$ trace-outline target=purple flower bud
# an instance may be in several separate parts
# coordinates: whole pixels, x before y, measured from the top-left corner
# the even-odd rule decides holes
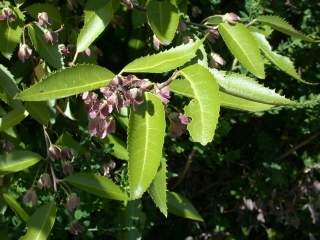
[[[161,88],[157,87],[160,85],[158,84],[156,84],[155,91],[155,93],[160,99],[164,104],[168,104],[170,99],[170,88],[171,87],[167,86]]]
[[[153,43],[154,49],[158,51],[160,49],[161,45],[161,43],[159,39],[154,35],[153,36]]]
[[[101,139],[105,138],[107,134],[115,132],[115,122],[112,118],[104,119],[98,118],[94,118],[96,119],[90,119],[89,122],[89,127],[88,125],[89,131],[91,136],[96,136],[101,138]]]
[[[197,18],[198,16],[202,14],[202,10],[197,6],[193,6],[191,10],[191,14],[193,18]]]
[[[179,32],[185,32],[187,30],[187,26],[185,22],[184,21],[180,21],[179,24],[179,28],[178,26]]]
[[[32,49],[26,44],[20,44],[18,52],[18,58],[23,62],[28,59],[32,56]]]
[[[59,49],[62,54],[62,55],[66,56],[70,56],[71,55],[71,51],[69,47],[67,47],[63,44],[59,44],[58,49],[59,47]]]
[[[143,103],[144,99],[142,90],[137,88],[133,88],[129,90],[128,90],[126,94],[127,99],[129,100],[132,105],[138,105]]]
[[[69,148],[63,148],[61,151],[61,159],[66,160],[72,160],[73,156],[72,150]]]
[[[86,57],[88,57],[92,56],[92,52],[90,48],[88,48],[83,51],[85,52],[83,52]]]
[[[12,10],[9,8],[4,8],[2,11],[2,13],[0,19],[1,20],[9,20],[7,21],[12,22],[16,20],[17,18],[14,14]]]
[[[77,195],[76,193],[71,193],[68,197],[66,203],[66,207],[69,211],[73,212],[72,211],[80,206],[80,199]]]
[[[186,130],[186,125],[190,123],[190,119],[185,115],[180,113],[175,112],[171,112],[173,113],[170,113],[168,117],[169,117],[170,124],[169,129],[170,135],[173,137],[178,137],[182,135]]]
[[[219,30],[213,29],[215,28],[210,28],[208,31],[209,34],[207,38],[208,38],[208,39],[211,43],[215,43],[217,39],[218,39],[220,35],[218,31]]]
[[[72,163],[69,161],[65,161],[62,163],[62,167],[64,175],[67,176],[72,175],[74,171]]]
[[[225,61],[219,54],[215,53],[211,53],[210,55],[211,59],[210,63],[210,67],[217,68],[221,66],[224,66],[226,62]]]
[[[84,230],[84,227],[77,221],[72,222],[69,226],[69,232],[74,235],[77,236],[81,234]]]
[[[44,39],[46,42],[51,44],[52,45],[58,43],[58,33],[53,31],[46,30],[44,33]]]
[[[126,5],[128,9],[133,9],[134,7],[132,0],[122,0],[120,1]]]
[[[31,206],[35,206],[38,200],[38,198],[36,193],[31,187],[25,194],[23,197],[23,203],[26,204],[31,204]]]
[[[234,24],[242,19],[236,14],[232,12],[229,13],[227,13],[223,16],[223,20],[229,23]]]
[[[2,149],[6,152],[11,152],[14,148],[15,147],[14,144],[7,139],[0,139],[0,144]]]
[[[41,175],[37,182],[37,184],[38,188],[43,189],[43,188],[47,189],[51,187],[52,185],[51,179],[49,174],[45,173]]]
[[[42,12],[38,13],[38,24],[42,27],[46,28],[51,25],[51,23],[49,19],[48,14],[47,12]]]
[[[49,149],[48,150],[48,155],[49,159],[53,161],[58,160],[62,159],[61,158],[61,152],[59,148],[55,145],[50,145]]]
[[[87,105],[91,105],[95,103],[97,101],[98,95],[96,93],[92,92],[84,92],[82,95],[82,99],[83,99],[85,104]]]

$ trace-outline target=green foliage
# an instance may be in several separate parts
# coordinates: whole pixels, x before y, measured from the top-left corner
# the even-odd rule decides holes
[[[160,100],[152,94],[148,93],[145,96],[145,103],[139,106],[133,111],[131,111],[130,115],[128,133],[128,146],[129,162],[128,169],[130,192],[130,198],[135,199],[140,198],[142,195],[148,188],[156,174],[161,161],[165,130],[165,117],[164,108]]]
[[[9,206],[23,221],[27,222],[29,218],[29,216],[22,207],[16,200],[13,196],[7,193],[3,193],[3,197],[6,202]]]

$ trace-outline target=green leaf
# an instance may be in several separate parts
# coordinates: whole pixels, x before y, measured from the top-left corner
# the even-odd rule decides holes
[[[220,92],[220,98],[221,106],[224,107],[233,109],[237,110],[241,110],[245,111],[254,112],[265,111],[270,109],[275,105],[271,105],[257,102],[238,97],[228,94],[229,93]]]
[[[256,20],[259,22],[266,24],[270,26],[274,29],[287,35],[294,37],[310,42],[315,42],[316,40],[304,35],[304,34],[298,31],[293,27],[284,19],[278,16],[269,16],[265,15],[267,16],[259,16]]]
[[[175,80],[171,86],[174,91],[193,98],[190,102],[184,109],[186,114],[192,119],[187,128],[193,140],[194,141],[199,142],[203,145],[205,145],[213,140],[214,135],[219,116],[220,105],[219,96],[219,90],[218,85],[212,74],[204,67],[198,64],[194,64],[183,69],[179,72],[184,79]],[[180,81],[185,81],[188,83],[174,83]]]
[[[262,103],[273,105],[291,105],[296,103],[290,100],[270,89],[262,85],[253,79],[244,75],[238,74],[231,74],[226,76],[222,73],[214,69],[210,71],[215,77],[221,87],[221,91],[228,93],[232,95],[244,98],[250,100]]]
[[[152,199],[155,204],[167,218],[167,168],[166,159],[162,157],[160,168],[157,173],[148,191]]]
[[[105,140],[107,144],[111,144],[114,146],[112,147],[113,151],[109,153],[119,159],[123,160],[128,161],[129,158],[128,153],[127,147],[125,141],[124,143],[121,139],[114,135],[109,134],[106,138],[106,140]]]
[[[78,173],[70,176],[64,179],[65,181],[74,186],[82,190],[94,195],[109,199],[124,201],[126,201],[128,197],[126,193],[117,185],[109,179],[105,177],[96,175],[92,173]]]
[[[23,108],[19,108],[21,107],[12,110],[3,117],[2,120],[0,117],[0,131],[4,131],[8,129],[17,125],[18,124],[27,117],[29,113]]]
[[[22,21],[18,20],[14,22],[0,21],[0,51],[3,55],[5,57],[8,59],[11,59],[12,55],[13,52],[19,43],[21,38],[22,32],[21,22]]]
[[[109,0],[92,0],[88,1],[84,11],[84,25],[79,34],[77,41],[77,52],[81,52],[87,49],[91,44],[104,30],[112,19],[114,13],[117,9],[119,5],[119,1]]]
[[[56,213],[56,207],[54,202],[51,202],[51,203],[44,205],[37,209],[33,215],[29,218],[27,225],[28,229],[26,235],[25,235],[19,239],[23,240],[45,240],[49,237],[50,233],[55,221]]]
[[[197,39],[197,41],[186,44],[181,45],[177,47],[152,55],[150,55],[136,59],[127,65],[125,67],[121,72],[138,72],[159,73],[167,72],[177,68],[183,65],[189,61],[196,56],[196,52],[203,42],[204,40]]]
[[[177,7],[167,0],[163,1],[153,0],[149,0],[146,7],[147,15],[148,22],[153,32],[162,44],[166,45],[170,44],[174,37],[178,27],[179,21],[179,11]]]
[[[33,23],[27,26],[29,36],[31,40],[33,46],[40,56],[51,66],[57,69],[59,69],[63,67],[63,58],[60,52],[57,44],[53,45],[44,41],[44,31],[35,23]]]
[[[129,159],[128,168],[131,199],[136,199],[141,197],[142,195],[148,188],[156,174],[159,166],[162,155],[162,151],[164,140],[166,122],[165,121],[165,116],[164,107],[159,98],[150,93],[146,93],[144,103],[136,107],[131,112],[129,121],[128,138],[128,145]]]
[[[223,17],[223,15],[213,15],[211,16],[210,16],[204,19],[202,22],[206,25],[216,26],[224,22]]]
[[[8,193],[3,193],[3,197],[5,201],[8,205],[15,213],[17,215],[24,221],[27,222],[29,218],[29,216],[21,206],[16,200],[13,196]]]
[[[243,24],[239,23],[235,25],[231,25],[226,23],[219,24],[219,31],[224,41],[231,52],[239,61],[245,68],[259,78],[265,79],[264,63],[259,51],[259,47],[258,44],[254,38],[251,33]]]
[[[185,218],[197,221],[201,221],[201,222],[205,221],[203,219],[195,208],[189,200],[175,192],[169,192],[167,193],[168,203],[168,209],[169,213]]]
[[[23,170],[32,166],[41,160],[42,158],[41,156],[35,153],[29,151],[25,151],[17,150],[10,153],[1,154],[0,157],[0,175],[5,174],[16,172]]]
[[[41,124],[43,125],[47,125],[50,121],[50,119],[54,118],[55,115],[53,111],[48,104],[48,102],[27,102],[26,101],[25,106],[27,110],[31,116],[33,118]]]
[[[1,64],[0,65],[0,90],[2,90],[8,97],[8,104],[13,107],[21,107],[22,105],[19,101],[15,100],[13,100],[13,98],[19,91],[18,87],[15,81],[14,77],[11,73],[6,67]]]
[[[102,67],[95,65],[77,65],[77,66],[58,71],[51,74],[46,77],[40,82],[23,91],[16,96],[16,98],[26,101],[43,101],[52,99],[56,99],[66,97],[84,92],[93,90],[107,85],[109,81],[113,79],[114,74],[108,70]]]
[[[264,35],[260,33],[255,32],[251,32],[259,44],[260,48],[266,57],[275,65],[281,70],[286,73],[300,82],[307,84],[313,85],[317,85],[319,83],[311,83],[306,81],[302,79],[295,69],[293,62],[287,57],[283,56],[272,51],[272,48]]]

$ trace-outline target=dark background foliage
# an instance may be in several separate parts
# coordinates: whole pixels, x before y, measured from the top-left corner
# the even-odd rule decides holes
[[[186,135],[175,140],[168,139],[165,146],[170,173],[168,188],[186,195],[205,219],[205,223],[198,223],[170,215],[166,220],[153,205],[149,197],[144,197],[142,210],[135,213],[137,217],[135,224],[146,239],[316,239],[320,239],[320,222],[318,216],[320,212],[320,164],[319,143],[320,132],[319,121],[320,109],[317,104],[319,86],[302,85],[271,66],[267,71],[265,84],[283,92],[289,97],[300,96],[301,101],[312,100],[308,108],[277,109],[258,114],[247,113],[222,109],[218,128],[213,142],[205,147],[190,142]],[[244,19],[252,19],[261,14],[272,14],[284,17],[294,26],[307,34],[319,36],[320,24],[320,2],[316,0],[245,0],[201,0],[189,2],[188,13],[192,22],[199,22],[206,17],[217,13],[236,12]],[[120,70],[123,66],[138,56],[154,51],[152,45],[152,33],[148,26],[139,27],[139,11],[119,11],[112,25],[100,37],[94,44],[103,52],[103,56],[97,57],[97,62],[115,72]],[[110,201],[103,201],[85,193],[81,193],[82,206],[70,217],[63,208],[59,208],[51,239],[66,239],[75,237],[65,230],[66,226],[75,219],[82,223],[86,231],[77,239],[111,239],[121,234],[121,218],[124,213],[120,204]],[[304,79],[314,82],[320,82],[319,61],[320,49],[317,44],[305,43],[275,32],[272,36],[271,42],[274,49],[293,59]],[[101,163],[109,160],[109,147],[101,144],[98,140],[91,140],[86,132],[86,121],[80,121],[84,116],[78,111],[79,127],[72,122],[57,118],[56,125],[56,137],[66,131],[70,132],[87,150],[85,155],[76,159],[75,170],[100,169]],[[48,1],[60,7],[65,20],[65,27],[73,30],[64,32],[61,37],[67,42],[71,42],[78,30],[69,26],[81,27],[81,14],[84,1],[78,0],[78,7],[71,11],[64,7],[67,1]],[[44,149],[41,128],[33,122],[24,121],[19,130],[31,149]],[[0,228],[5,236],[15,240],[20,236],[25,226],[9,211],[0,215]],[[10,185],[10,191],[21,198],[33,178],[32,174],[20,173],[13,179],[5,179]],[[35,63],[29,61],[25,65],[0,58],[17,75],[27,79],[32,73],[32,67]],[[228,60],[229,54],[224,45],[219,43],[211,45]],[[39,192],[39,201],[46,202],[51,200],[51,192]],[[115,175],[123,173],[123,166],[118,162]],[[181,175],[185,168],[187,171],[183,178],[176,177],[177,173]],[[95,61],[95,59],[84,59],[84,61]]]

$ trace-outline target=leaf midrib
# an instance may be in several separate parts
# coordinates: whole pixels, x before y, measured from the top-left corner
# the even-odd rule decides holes
[[[47,212],[46,211],[46,215],[44,219],[46,219],[46,221],[42,221],[40,231],[38,231],[38,234],[34,237],[36,237],[35,240],[42,239],[40,238],[42,235],[42,230],[46,224],[50,224],[49,219],[49,217],[51,213],[51,211],[54,206],[53,204],[48,205],[50,206]]]

